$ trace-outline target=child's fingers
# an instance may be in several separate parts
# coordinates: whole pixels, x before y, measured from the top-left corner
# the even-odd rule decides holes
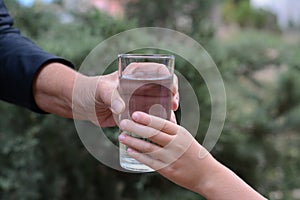
[[[150,143],[141,139],[133,137],[130,136],[125,133],[121,133],[119,137],[119,141],[123,144],[125,145],[133,148],[140,152],[147,153],[151,153],[159,150],[160,148],[160,147],[152,143]]]
[[[124,131],[126,131],[142,137],[142,138],[146,138],[157,144],[161,146],[165,146],[172,140],[172,136],[171,136],[153,128],[140,124],[134,122],[130,120],[122,120],[120,124],[120,128]]]
[[[145,164],[155,170],[160,170],[168,166],[177,160],[178,160],[182,153],[174,155],[171,155],[175,153],[173,152],[157,146],[155,148],[155,145],[150,143],[146,144],[145,141],[139,140],[141,139],[134,138],[130,136],[126,136],[126,139],[122,142],[123,144],[128,146],[129,147],[127,151],[128,154],[133,158]],[[141,145],[143,143],[146,145]],[[150,144],[150,146],[147,145]]]
[[[153,158],[147,154],[141,153],[133,149],[129,148],[127,151],[128,154],[133,158],[142,163],[143,163],[151,168],[155,170],[157,170],[161,169],[166,166],[164,163],[157,159]]]
[[[124,133],[122,133],[119,137],[119,141],[123,144],[127,146],[132,149],[133,149],[141,154],[145,154],[147,156],[144,158],[160,161],[161,164],[160,169],[163,165],[164,167],[166,166],[173,162],[175,160],[169,160],[172,159],[172,156],[170,156],[168,151],[167,151],[163,148],[156,145],[157,144],[150,143],[141,139],[132,137],[132,136],[127,135]],[[158,169],[158,166],[156,166],[156,169]]]
[[[147,126],[155,129],[166,133],[170,135],[176,135],[177,131],[179,130],[179,126],[174,123],[164,119],[157,117],[141,112],[134,112],[132,116],[132,119],[136,122]]]

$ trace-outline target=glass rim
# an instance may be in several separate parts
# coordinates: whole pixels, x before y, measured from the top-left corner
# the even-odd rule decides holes
[[[118,58],[134,58],[139,59],[137,58],[145,59],[149,58],[150,59],[175,59],[175,56],[170,54],[118,54]]]

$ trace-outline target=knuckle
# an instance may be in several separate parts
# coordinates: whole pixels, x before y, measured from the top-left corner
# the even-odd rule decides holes
[[[159,130],[154,130],[150,132],[149,133],[148,139],[151,140],[155,140],[155,138],[157,138],[160,132]]]
[[[153,144],[149,143],[146,143],[144,146],[145,153],[146,152],[153,152],[154,150]]]

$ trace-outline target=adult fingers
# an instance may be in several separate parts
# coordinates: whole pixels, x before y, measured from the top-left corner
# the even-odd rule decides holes
[[[113,72],[113,73],[101,76],[98,77],[98,85],[96,93],[96,102],[100,105],[104,104],[103,107],[111,108],[110,109],[114,114],[119,114],[123,112],[125,108],[125,104],[120,95],[117,89],[118,81],[118,72]]]
[[[173,81],[172,96],[172,110],[176,111],[178,109],[179,105],[179,99],[178,84],[178,77],[175,75],[174,74]]]
[[[118,89],[115,89],[112,94],[111,99],[111,103],[110,110],[115,114],[121,114],[125,109],[125,104],[118,91],[116,90]]]
[[[176,124],[177,124],[177,121],[176,116],[173,110],[171,113],[170,121]]]

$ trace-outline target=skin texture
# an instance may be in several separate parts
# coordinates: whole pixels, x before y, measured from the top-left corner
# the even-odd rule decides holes
[[[99,76],[91,77],[83,75],[64,65],[59,63],[51,63],[44,66],[37,74],[33,84],[33,93],[36,103],[43,111],[68,118],[73,118],[81,120],[88,120],[101,127],[109,127],[114,126],[118,123],[114,119],[114,114],[116,115],[121,113],[125,110],[125,105],[117,91],[118,81],[118,73],[116,72],[110,74]],[[173,96],[172,101],[172,110],[177,110],[179,98],[177,77],[175,75],[172,93]],[[80,83],[80,87],[76,94],[73,95],[75,81]],[[172,121],[175,121],[175,116],[172,112]],[[95,92],[90,88],[95,88],[97,92]],[[96,116],[92,115],[95,111]]]
[[[215,200],[263,200],[264,198],[230,170],[213,158],[213,156],[200,145],[186,129],[172,122],[140,112],[135,112],[132,116],[133,121],[127,120],[121,121],[120,128],[124,131],[128,131],[148,139],[154,143],[151,143],[131,137],[123,133],[119,137],[119,141],[124,144],[130,147],[128,150],[129,155],[141,162],[156,170],[163,176],[177,184],[201,195],[208,199]]]

